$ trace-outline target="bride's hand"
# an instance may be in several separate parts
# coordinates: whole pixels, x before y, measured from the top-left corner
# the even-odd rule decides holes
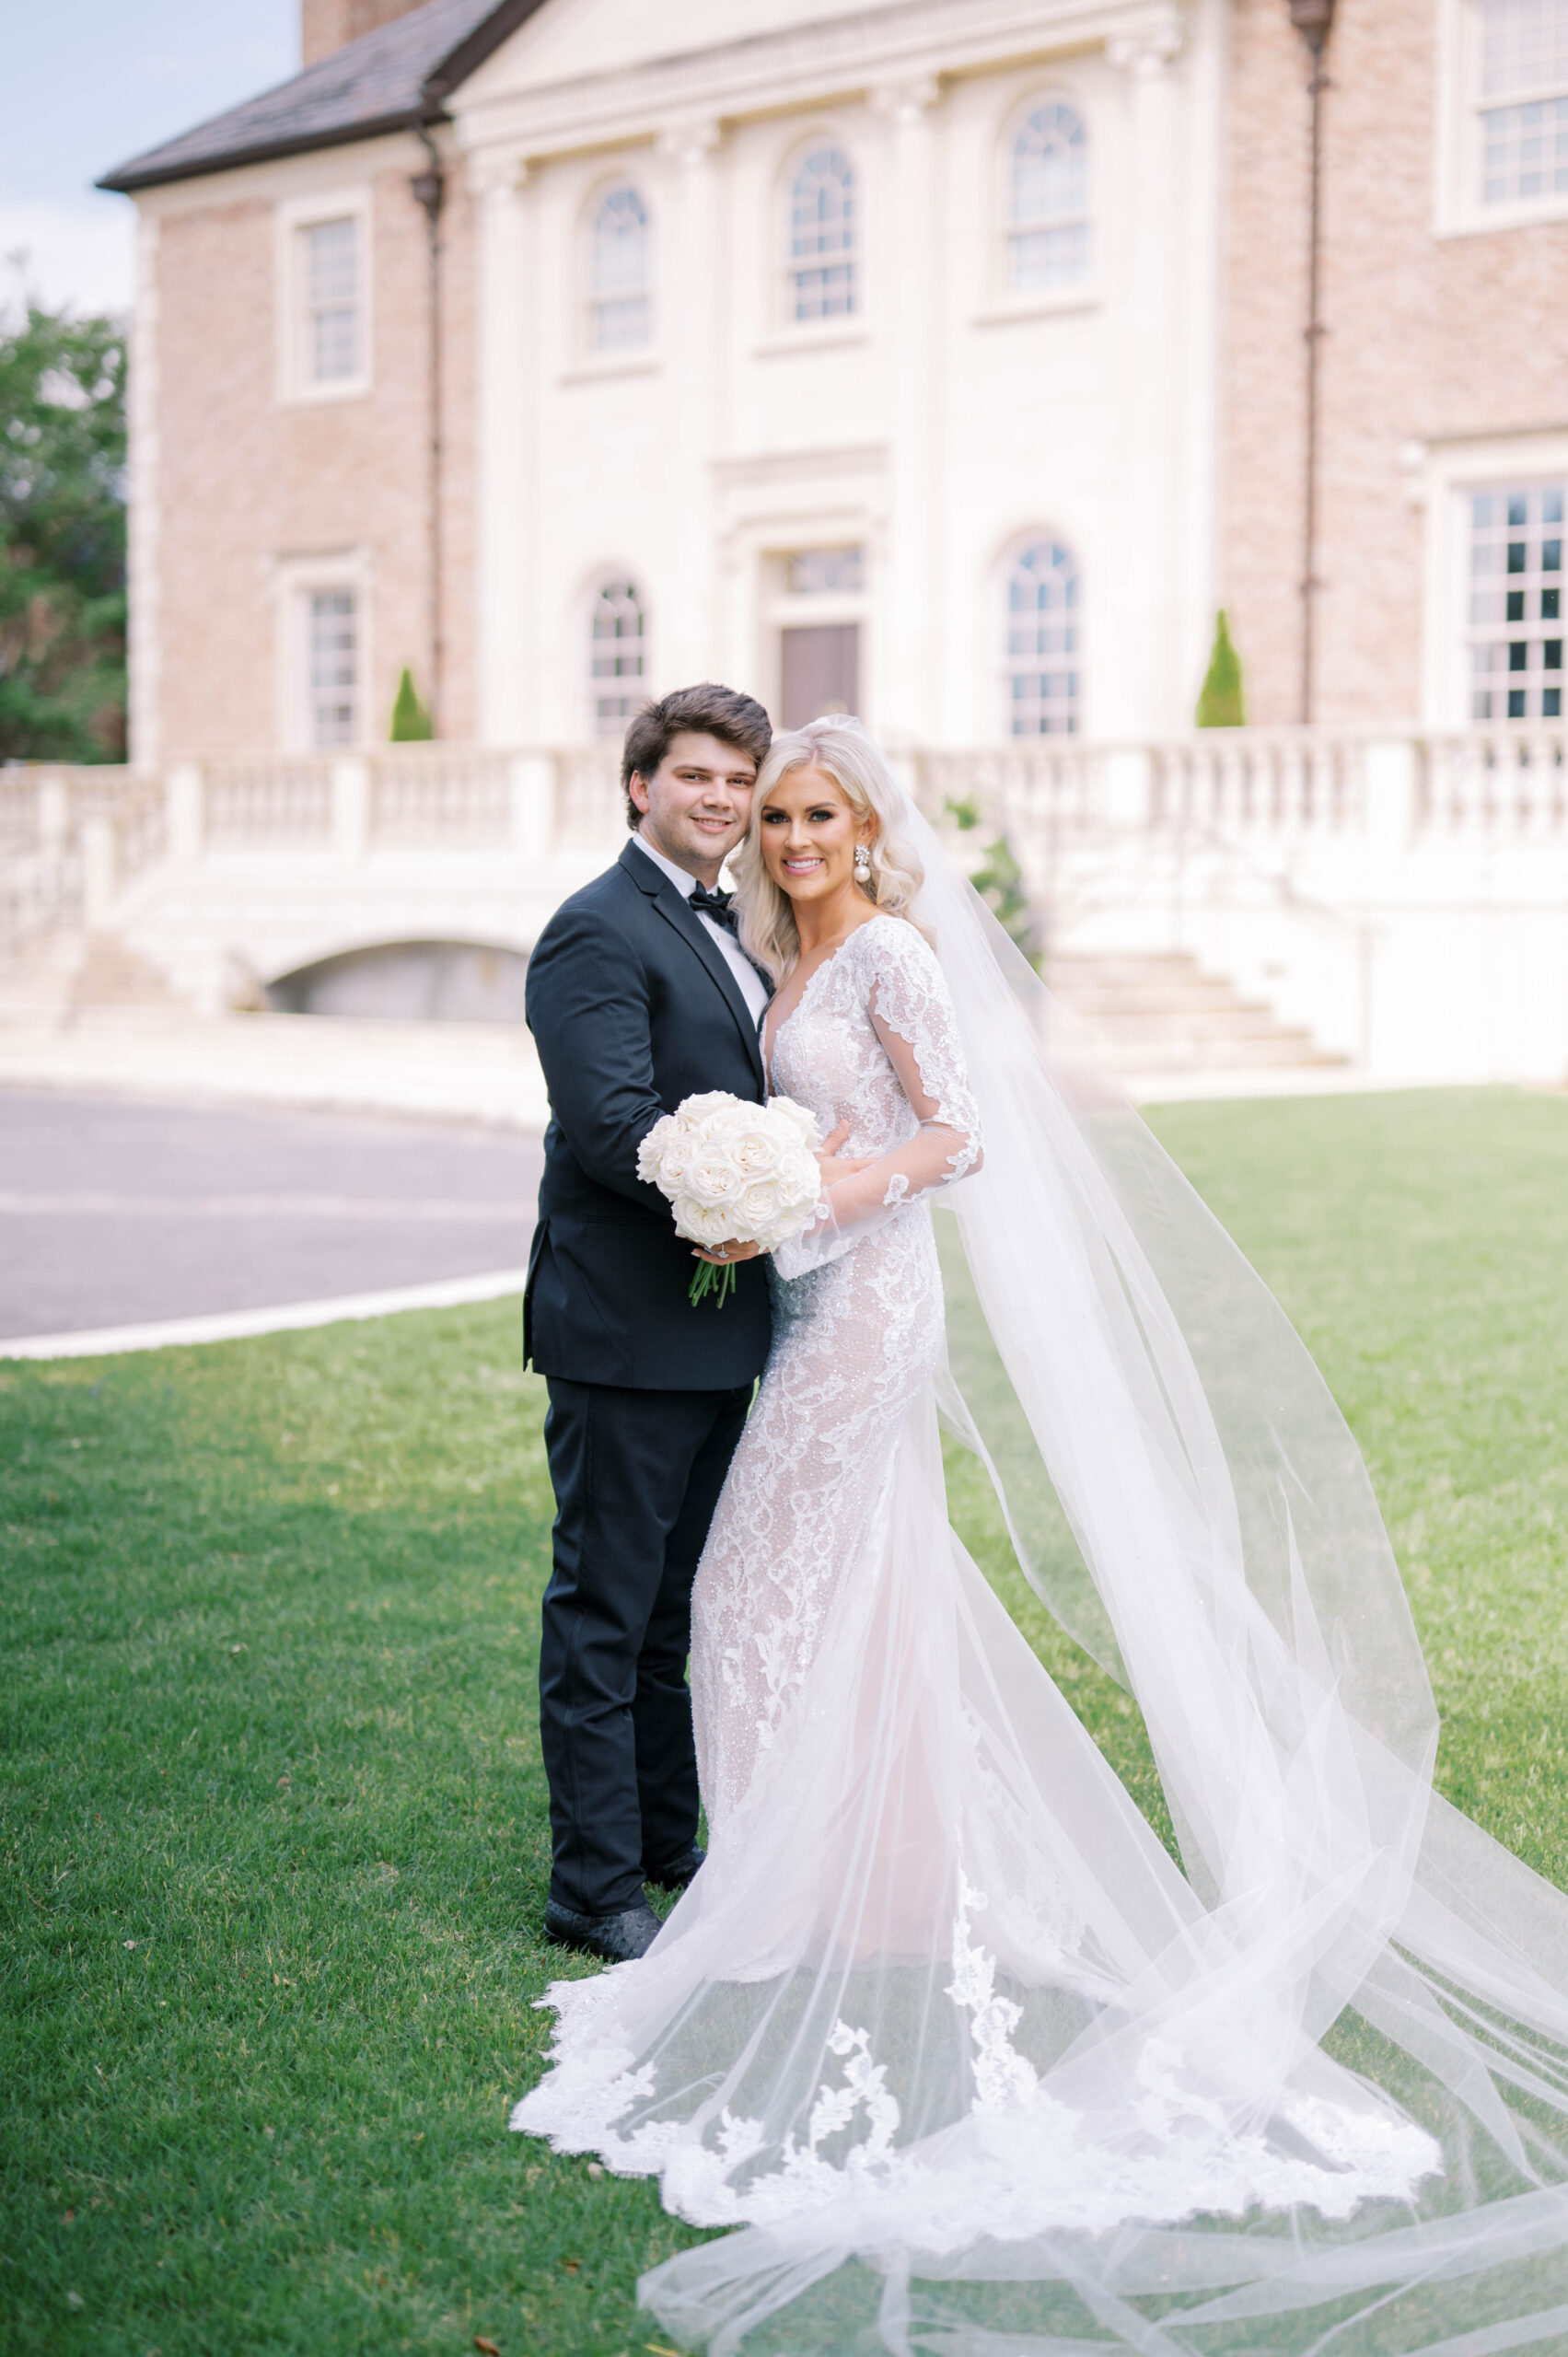
[[[761,1248],[754,1241],[731,1240],[710,1249],[694,1246],[692,1256],[711,1265],[725,1267],[758,1257]]]
[[[842,1155],[838,1150],[849,1134],[850,1124],[845,1119],[836,1125],[820,1147],[815,1149],[820,1178],[825,1186],[864,1169],[875,1156],[854,1157]]]

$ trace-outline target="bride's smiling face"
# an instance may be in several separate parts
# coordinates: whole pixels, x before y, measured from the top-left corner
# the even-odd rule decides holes
[[[794,901],[828,900],[854,888],[854,855],[858,843],[869,843],[876,832],[875,820],[857,817],[841,785],[824,771],[809,766],[789,772],[767,795],[760,815],[759,831],[763,861],[771,879]]]

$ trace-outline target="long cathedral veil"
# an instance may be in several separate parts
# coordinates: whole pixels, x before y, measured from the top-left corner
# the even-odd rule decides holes
[[[984,1126],[985,1165],[940,1207],[950,1363],[937,1392],[947,1422],[988,1463],[1023,1570],[1063,1624],[1137,1699],[1187,1869],[1137,1986],[1086,2019],[1048,2084],[1106,2136],[1161,2133],[1175,2165],[1204,2119],[1333,2153],[1319,2072],[1361,2093],[1369,2133],[1409,2133],[1429,2154],[1386,2199],[1225,2205],[1195,2172],[1196,2207],[1032,2231],[999,2197],[992,2230],[946,2234],[937,2216],[830,2202],[695,2247],[645,2278],[641,2294],[673,2336],[714,2351],[943,2353],[943,2357],[1084,2357],[1116,2349],[1153,2357],[1480,2357],[1518,2348],[1568,2350],[1568,1900],[1433,1793],[1435,1709],[1397,1568],[1361,1456],[1320,1376],[1272,1297],[1130,1107],[1081,1051],[1038,979],[912,808],[907,823],[926,871],[916,915],[935,937]],[[963,2165],[1027,2177],[1029,2143],[1022,2130]]]

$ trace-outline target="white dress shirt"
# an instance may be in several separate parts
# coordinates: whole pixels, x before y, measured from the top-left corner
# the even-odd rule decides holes
[[[771,995],[760,972],[744,954],[734,933],[699,911],[698,919],[723,954],[754,1021],[760,1024]],[[668,860],[638,830],[630,839],[671,881],[683,897],[690,900],[698,879]]]

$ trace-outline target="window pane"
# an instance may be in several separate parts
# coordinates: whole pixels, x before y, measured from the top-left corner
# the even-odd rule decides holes
[[[1470,526],[1469,655],[1472,680],[1470,713],[1475,721],[1533,720],[1560,716],[1562,642],[1559,630],[1563,484],[1524,482],[1471,494],[1469,501]]]
[[[835,148],[821,148],[807,156],[796,173],[791,191],[790,252],[794,318],[802,320],[852,315],[858,308],[855,266],[855,201],[854,168],[846,155]]]
[[[1568,93],[1541,103],[1483,110],[1481,119],[1481,175],[1482,202],[1489,204],[1515,203],[1568,192]]]
[[[792,554],[788,562],[788,587],[791,594],[803,595],[857,592],[863,587],[863,558],[859,545],[806,550]]]
[[[1076,565],[1070,551],[1060,542],[1043,540],[1026,548],[1016,557],[1007,583],[1005,658],[1009,731],[1016,737],[1073,732],[1078,727],[1078,602]]]
[[[590,669],[591,697],[596,734],[615,737],[646,699],[641,684],[645,668],[645,619],[636,586],[627,578],[606,581],[594,601],[590,627]]]
[[[1049,102],[1032,112],[1016,139],[1013,151],[1010,203],[1010,278],[1016,289],[1031,290],[1069,283],[1085,275],[1088,266],[1087,141],[1084,121],[1074,109],[1061,102]]]
[[[352,378],[362,373],[359,278],[359,223],[349,217],[313,225],[303,231],[306,319],[306,374],[310,382],[326,383]]]
[[[1568,0],[1484,0],[1482,32],[1482,92],[1487,98],[1545,91],[1568,85]]]
[[[593,223],[591,261],[590,337],[594,351],[619,351],[648,343],[652,327],[650,234],[645,203],[636,187],[627,184],[610,190],[601,202]]]
[[[320,748],[354,743],[357,739],[358,644],[356,596],[351,589],[310,592],[308,601],[308,720],[311,743]]]

